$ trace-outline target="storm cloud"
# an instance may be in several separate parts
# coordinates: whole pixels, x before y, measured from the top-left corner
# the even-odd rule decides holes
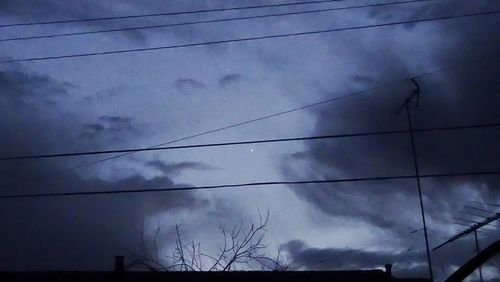
[[[415,90],[410,78],[416,76],[421,90],[417,108],[413,100],[410,109],[414,128],[425,128],[500,122],[499,71],[500,38],[495,33],[500,21],[496,15],[483,16],[257,41],[36,62],[0,65],[0,156],[149,147],[181,139],[186,144],[388,130],[408,129],[405,110],[398,112],[406,98]],[[397,276],[427,276],[424,245],[422,229],[416,181],[409,179],[253,189],[120,195],[14,200],[2,200],[0,207],[2,224],[9,227],[0,235],[0,270],[110,269],[114,254],[141,255],[141,229],[144,224],[147,233],[162,226],[161,251],[166,255],[172,242],[172,224],[182,223],[187,238],[203,237],[210,248],[216,249],[218,224],[232,226],[250,218],[256,208],[270,209],[272,219],[268,239],[271,247],[281,246],[292,259],[297,270],[379,268],[385,263],[394,263]],[[52,192],[93,191],[196,186],[246,182],[410,175],[415,173],[409,134],[390,135],[191,150],[171,150],[133,154],[0,162],[1,195]],[[2,43],[2,58],[21,58],[152,47],[328,29],[486,11],[500,8],[496,1],[434,1],[286,17],[74,37]],[[499,170],[498,128],[419,133],[415,137],[419,168],[422,174]],[[245,4],[213,1],[113,1],[1,1],[2,23],[8,23],[137,14],[236,6]],[[452,224],[457,213],[469,200],[492,203],[499,201],[498,175],[467,177],[421,179],[431,247],[463,228]],[[93,21],[63,25],[5,28],[5,37],[32,35],[211,19],[220,16],[203,14],[114,21]],[[432,254],[438,279],[446,276],[475,252],[469,236]],[[305,110],[289,112],[250,124],[241,122],[374,87],[371,91]],[[479,234],[482,246],[498,238],[495,232],[483,231]],[[264,10],[226,12],[224,16],[255,16]],[[314,7],[331,7],[347,3],[323,3]],[[279,7],[272,11],[292,12],[292,7]],[[193,134],[197,140],[182,139]]]
[[[497,75],[500,69],[498,62],[499,39],[486,31],[488,27],[500,24],[498,17],[491,17],[480,21],[473,26],[456,23],[440,28],[438,32],[449,35],[444,39],[446,44],[429,49],[440,68],[452,67],[452,69],[416,78],[421,90],[418,103],[413,99],[409,105],[414,128],[426,128],[496,123],[500,120],[500,100],[498,96],[500,85]],[[411,175],[415,173],[413,163],[410,138],[407,133],[381,136],[357,137],[306,143],[307,150],[289,155],[283,163],[283,172],[290,177],[312,177],[322,179],[349,177],[365,177]],[[348,216],[354,220],[386,229],[400,237],[409,228],[421,226],[417,187],[414,180],[399,181],[360,182],[353,184],[323,185],[309,189],[292,189],[298,194],[320,210],[333,216]],[[407,80],[397,85],[354,97],[340,103],[327,105],[311,111],[316,117],[314,135],[408,129],[408,123],[405,110],[399,111],[416,87],[411,81]],[[483,171],[494,171],[500,168],[497,156],[500,152],[497,141],[500,137],[498,128],[425,133],[416,133],[415,140],[420,173],[429,174]],[[495,202],[499,201],[498,176],[469,177],[424,179],[422,183],[425,209],[429,228],[436,228],[443,232],[454,229],[452,217],[470,200]],[[412,58],[401,58],[390,51],[373,47],[378,51],[376,61],[380,58],[395,63],[385,67],[384,71],[353,77],[353,88],[360,84],[370,84],[374,81],[387,81],[398,72],[410,74],[408,66],[414,63]],[[417,14],[437,14],[444,13],[445,4],[425,8]],[[456,265],[461,264],[450,257],[441,257],[437,258],[441,264]],[[368,60],[372,59],[370,52],[358,52]],[[424,257],[420,256],[409,259],[415,261],[425,261]],[[383,17],[383,13],[373,12],[372,17]],[[369,254],[359,254],[359,259],[372,257]],[[431,244],[437,244],[441,239],[431,238]],[[487,57],[497,58],[492,61],[484,62]],[[490,242],[495,235],[489,234]],[[452,46],[460,46],[459,50]]]
[[[0,262],[2,270],[106,269],[112,266],[112,254],[143,254],[139,247],[141,243],[141,223],[150,216],[169,211],[200,208],[207,205],[207,201],[197,197],[192,192],[182,192],[174,194],[132,194],[115,197],[51,198],[42,200],[32,199],[17,201],[2,200],[0,207],[1,221],[6,227],[2,233]],[[73,132],[78,128],[60,126],[63,122],[58,118],[52,119],[32,108],[44,107],[43,101],[52,94],[50,90],[69,95],[71,87],[46,76],[42,77],[26,72],[12,72],[4,71],[1,76],[9,78],[3,80],[2,86],[7,90],[2,92],[8,100],[2,100],[3,111],[0,123],[1,134],[0,149],[3,155],[44,151],[63,146],[67,143],[75,142]],[[65,168],[70,164],[53,161],[32,162],[0,163],[0,172],[2,183],[2,194],[28,194],[40,192],[105,191],[186,186],[188,184],[178,184],[166,176],[147,178],[138,173],[132,173],[123,178],[103,179],[95,175],[85,177]],[[99,123],[92,127],[99,130],[120,131],[131,127],[129,118],[110,116],[100,116]],[[32,104],[16,103],[16,108],[8,107],[12,100],[16,101],[28,97],[33,99]],[[178,173],[186,166],[172,164],[172,172]],[[170,168],[164,167],[165,175]]]

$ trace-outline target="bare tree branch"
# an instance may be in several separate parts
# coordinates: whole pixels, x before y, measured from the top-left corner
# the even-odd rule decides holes
[[[279,248],[275,258],[267,255],[264,251],[268,248],[268,244],[264,243],[265,235],[269,221],[269,210],[263,215],[259,210],[259,215],[258,224],[250,222],[247,229],[243,222],[234,226],[229,231],[223,226],[219,227],[222,237],[222,245],[218,246],[218,250],[217,254],[213,255],[202,252],[200,243],[192,241],[186,244],[183,241],[180,225],[175,226],[176,237],[175,246],[172,257],[166,256],[172,260],[172,264],[166,267],[160,263],[158,248],[158,240],[160,232],[160,226],[157,227],[154,239],[155,255],[155,259],[148,257],[143,258],[135,261],[135,265],[144,269],[152,271],[220,271],[243,270],[271,270],[286,271],[291,264],[291,262],[283,258],[282,252]],[[141,235],[143,248],[147,250],[145,246],[144,233],[144,222],[142,225]],[[209,267],[205,268],[203,262],[210,261]]]

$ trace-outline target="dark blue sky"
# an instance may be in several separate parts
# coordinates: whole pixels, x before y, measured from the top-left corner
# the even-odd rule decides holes
[[[412,110],[417,128],[500,122],[498,90],[500,40],[495,29],[500,23],[500,17],[496,15],[279,39],[157,51],[0,65],[0,155],[28,154],[139,147],[155,145],[200,132],[449,67],[450,69],[419,78],[422,89],[419,108]],[[0,206],[0,218],[8,228],[0,236],[0,269],[108,269],[115,253],[140,253],[140,225],[144,219],[147,235],[162,225],[160,250],[168,255],[173,245],[173,226],[181,222],[186,236],[214,249],[219,236],[217,227],[255,219],[258,210],[270,209],[271,217],[267,237],[270,254],[281,245],[299,269],[375,268],[389,262],[395,263],[395,275],[426,275],[423,234],[409,232],[422,228],[414,180],[308,186],[188,192],[162,194],[5,201]],[[392,136],[146,153],[135,154],[80,169],[54,174],[58,170],[100,159],[99,156],[0,163],[1,193],[18,193],[204,185],[258,181],[319,179],[404,174],[413,173],[409,136]],[[437,0],[420,3],[233,22],[85,36],[0,43],[1,60],[159,46],[335,28],[452,15],[500,9],[498,1]],[[394,113],[413,88],[411,83],[403,82],[365,94],[185,141],[181,144],[303,136],[406,128],[405,116]],[[0,3],[0,24],[58,19],[82,18],[279,3],[275,1],[18,1],[7,1]],[[436,134],[418,134],[416,142],[422,173],[437,173],[499,169],[498,129]],[[432,246],[461,229],[452,220],[467,201],[499,202],[499,176],[426,180],[422,182]],[[68,24],[1,28],[1,38],[175,22],[374,3],[374,1],[353,1],[246,11]],[[434,254],[436,276],[443,277],[472,254],[473,246],[468,238]],[[493,231],[480,233],[483,244],[495,239]],[[342,262],[324,258],[343,256]]]

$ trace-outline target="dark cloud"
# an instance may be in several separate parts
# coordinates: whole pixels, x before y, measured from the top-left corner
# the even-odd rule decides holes
[[[203,1],[196,3],[192,3],[184,1],[170,1],[166,3],[162,1],[123,1],[118,3],[97,1],[98,0],[80,1],[66,1],[62,2],[57,0],[39,1],[21,1],[8,0],[0,2],[0,14],[13,19],[4,22],[8,23],[17,22],[30,22],[60,20],[65,20],[120,16],[134,14],[155,14],[160,11],[165,12],[174,12],[186,10],[197,10],[210,7],[210,3]],[[131,30],[120,32],[102,33],[103,36],[118,38],[124,37],[136,44],[146,44],[150,35],[160,33],[162,37],[167,38],[171,35],[185,39],[193,39],[195,32],[198,37],[205,36],[200,27],[192,26],[187,26],[183,28],[159,28]],[[110,26],[110,21],[86,21],[72,24],[73,26],[82,27],[89,27],[97,30],[115,28],[124,28],[166,24],[164,17],[147,17],[145,18],[135,18],[132,25],[130,21],[114,20]],[[85,36],[74,38],[85,38]]]
[[[113,256],[119,254],[141,254],[141,223],[149,217],[165,213],[174,213],[183,209],[191,210],[206,207],[208,202],[193,192],[130,194],[108,196],[70,197],[16,200],[2,199],[0,206],[0,220],[5,227],[0,235],[0,270],[33,270],[110,269],[113,262]],[[80,123],[75,116],[63,114],[59,111],[39,111],[40,101],[44,101],[44,90],[53,89],[65,93],[65,89],[56,81],[49,77],[41,77],[27,73],[3,73],[4,85],[10,91],[9,95],[23,97],[33,97],[33,107],[38,110],[22,110],[2,104],[2,113],[5,118],[0,119],[0,155],[9,155],[58,151],[71,149],[73,144],[80,144],[77,134],[78,128],[71,125]],[[137,171],[131,172],[122,177],[102,178],[98,176],[100,167],[93,173],[83,175],[65,168],[74,165],[69,159],[45,160],[0,163],[1,195],[18,194],[82,191],[99,191],[131,189],[153,189],[157,188],[186,186],[189,184],[177,184],[167,176],[147,178]],[[96,132],[105,131],[119,131],[130,128],[132,120],[126,117],[112,116],[101,116],[96,124],[87,126]],[[90,143],[93,147],[108,146],[111,141],[96,139]],[[172,168],[177,172],[183,169],[183,164],[177,167],[172,163]],[[121,170],[120,165],[115,165],[113,170]]]
[[[206,206],[206,201],[198,199],[190,192],[166,193],[138,194],[98,197],[51,198],[15,201],[3,200],[0,210],[2,223],[9,227],[2,231],[0,247],[3,251],[0,255],[1,270],[17,270],[106,269],[111,269],[114,254],[126,254],[131,258],[131,254],[142,254],[141,246],[141,222],[150,216],[166,212],[175,212],[180,209],[197,209]],[[120,189],[176,187],[173,181],[165,177],[154,178],[149,180],[137,175],[116,181],[105,181],[97,179],[83,180],[75,176],[66,175],[54,182],[50,188],[43,186],[44,191],[83,191],[94,190],[99,191]],[[16,193],[27,189],[18,184]]]
[[[300,270],[318,270],[341,269],[366,269],[383,268],[385,264],[394,264],[396,273],[399,272],[398,265],[405,266],[410,262],[417,261],[426,255],[420,251],[416,252],[395,253],[390,251],[368,251],[356,249],[317,248],[308,247],[303,241],[297,240],[293,240],[283,245],[283,250],[287,252],[291,257],[293,262],[293,267]],[[403,272],[415,274],[415,269],[407,269]],[[417,275],[425,275],[425,273],[417,273]]]
[[[137,5],[132,1],[128,2],[123,2],[119,4],[113,3],[106,3],[99,1],[67,1],[63,2],[55,0],[43,1],[15,1],[7,0],[0,3],[0,14],[7,16],[19,18],[19,20],[12,19],[10,22],[30,22],[59,20],[107,17],[114,15],[119,16],[128,14],[128,9],[132,7],[143,10],[153,9],[158,8],[150,3],[145,3]],[[130,31],[115,33],[108,33],[108,35],[115,36],[125,36],[129,39],[139,43],[146,41],[146,32],[139,30],[136,31]],[[101,21],[84,21],[74,25],[97,27],[103,29],[109,29],[110,27],[108,23]],[[120,27],[120,22],[114,22],[114,28]],[[123,25],[125,28],[127,25]]]
[[[180,78],[182,79],[177,79],[175,82],[175,86],[178,91],[182,93],[188,93],[192,91],[193,90],[197,90],[205,88],[205,84],[201,82],[191,78]]]
[[[169,163],[159,160],[154,160],[146,162],[146,166],[153,168],[161,172],[166,175],[176,175],[183,171],[187,169],[196,170],[212,170],[217,168],[210,165],[200,162],[191,162],[187,161],[174,163]]]
[[[242,79],[242,75],[237,73],[232,73],[234,74],[230,74],[226,75],[219,79],[219,86],[222,87],[226,87],[232,84],[236,83]]]
[[[141,131],[133,122],[131,118],[127,117],[111,116],[106,115],[98,118],[98,122],[96,123],[88,124],[84,126],[83,131],[80,136],[85,138],[92,139],[98,137],[111,137],[116,139],[125,134],[131,134],[138,135]]]
[[[352,81],[355,83],[366,86],[366,85],[370,85],[376,82],[371,76],[368,76],[356,75],[352,77]]]
[[[69,89],[74,88],[70,83],[60,82],[51,79],[48,76],[21,70],[23,69],[5,69],[0,71],[0,102],[5,106],[24,106],[33,105],[34,102],[42,102],[45,104],[52,101],[53,102],[62,95],[67,95]]]
[[[500,88],[500,84],[496,78],[500,65],[492,63],[472,66],[418,79],[422,89],[419,108],[411,108],[413,117],[414,127],[418,128],[498,122],[500,118],[499,112],[500,100],[497,94]],[[363,176],[413,174],[413,168],[410,143],[408,135],[393,135],[387,136],[345,139],[308,143],[308,149],[294,158],[309,159],[317,172],[326,177],[345,176]],[[314,112],[317,118],[315,130],[317,134],[398,129],[407,129],[406,112],[396,113],[406,98],[412,91],[413,85],[408,82],[397,86],[380,90],[324,107]],[[497,129],[438,133],[417,134],[416,143],[421,171],[425,173],[435,173],[493,169],[498,169],[498,162],[493,156],[500,154],[500,148],[495,142],[500,136]],[[465,54],[481,56],[494,56],[500,45],[500,41],[487,36],[487,30],[462,24],[463,29],[457,30],[458,26],[452,25],[443,28],[443,32],[454,35],[449,40],[460,46],[461,53],[448,52],[448,45],[433,51],[442,66],[452,66],[473,59],[463,58]],[[403,58],[395,57],[391,50],[377,55],[385,61],[401,62],[387,67],[376,74],[370,74],[370,80],[387,81],[398,73],[406,73]],[[475,24],[481,26],[487,26],[499,20],[492,18]],[[370,52],[364,52],[367,59],[371,57]]]
[[[310,247],[304,242],[300,240],[293,240],[283,244],[282,249],[289,255],[293,262],[292,269],[303,270],[360,269],[365,269],[384,268],[385,264],[393,264],[393,275],[398,278],[407,277],[415,278],[418,277],[427,277],[427,265],[422,263],[425,259],[425,251],[420,244],[416,249],[414,248],[416,240],[413,239],[408,241],[409,248],[399,251],[384,250],[384,244],[374,244],[369,247],[377,247],[377,251],[371,251],[367,249],[329,248],[318,248]],[[433,253],[435,268],[434,270],[436,278],[441,281],[448,276],[458,267],[475,255],[474,243],[472,238],[468,238],[454,243],[453,252],[444,252],[443,250]],[[496,257],[484,265],[494,267],[500,257]],[[486,242],[491,243],[491,238]],[[390,247],[390,243],[384,242]],[[412,235],[418,239],[416,235]]]
[[[500,40],[486,28],[500,24],[498,17],[476,18],[473,24],[455,22],[436,27],[436,32],[447,35],[442,44],[434,47],[430,51],[437,67],[456,67],[449,70],[420,78],[421,92],[419,107],[411,106],[414,127],[420,128],[500,122],[500,99],[498,95],[500,83],[496,76],[500,70],[499,60]],[[323,179],[345,177],[364,177],[414,174],[411,149],[409,136],[405,134],[342,139],[306,143],[307,149],[289,156],[283,163],[283,172],[289,179],[302,177]],[[401,237],[405,229],[421,227],[416,181],[403,181],[361,182],[353,184],[323,185],[306,189],[292,189],[301,197],[323,212],[332,216],[345,216],[392,231],[395,238]],[[397,110],[415,87],[408,81],[404,83],[328,105],[312,111],[316,118],[314,135],[400,129],[407,129],[406,111],[397,114]],[[496,142],[500,137],[500,131],[494,129],[431,133],[417,133],[416,140],[418,159],[421,174],[489,170],[500,169],[496,156],[500,155],[500,148]],[[499,176],[485,177],[469,177],[422,180],[426,214],[430,227],[442,229],[451,228],[453,217],[469,199],[497,202],[500,198]],[[371,61],[376,71],[361,73],[354,78],[352,88],[365,87],[409,75],[409,66],[415,63],[413,58],[403,58],[384,46],[368,46],[353,43],[353,51],[366,61]],[[444,14],[450,5],[443,5],[424,7],[417,14],[433,15]],[[440,263],[446,268],[455,263],[450,253]],[[431,238],[431,244],[440,243],[441,239]],[[368,258],[371,254],[361,254],[358,259]],[[413,258],[417,261],[424,262],[421,256]],[[485,58],[489,58],[488,63],[483,62]]]
[[[412,110],[416,128],[499,121],[498,77],[498,63],[499,38],[491,28],[499,25],[498,17],[488,16],[449,21],[419,29],[421,25],[408,25],[399,32],[397,28],[364,31],[349,36],[345,33],[323,38],[345,39],[346,49],[332,47],[332,52],[348,57],[349,67],[353,66],[359,71],[347,88],[358,89],[408,76],[424,64],[426,70],[460,65],[464,68],[425,77],[419,80],[422,86],[420,107]],[[0,204],[3,224],[10,228],[0,236],[0,261],[9,261],[4,267],[10,269],[67,269],[71,268],[88,269],[109,266],[112,255],[139,244],[137,227],[143,216],[202,207],[207,203],[192,193],[179,192],[170,194],[138,195],[13,201]],[[96,148],[116,145],[113,138],[94,138],[132,133],[137,135],[135,120],[120,116],[104,116],[84,122],[66,111],[47,111],[45,105],[56,101],[69,92],[70,86],[47,76],[16,69],[0,72],[0,102],[2,113],[0,121],[0,151],[2,155],[54,152],[79,149],[82,145],[81,134],[87,135],[85,147]],[[283,171],[287,179],[308,178],[326,178],[409,174],[413,171],[408,135],[383,136],[307,143],[306,149],[285,159]],[[310,186],[306,189],[294,189],[297,195],[327,215],[345,217],[353,221],[386,229],[393,240],[397,239],[410,229],[421,227],[415,182],[407,180],[335,185]],[[82,175],[68,172],[54,175],[53,171],[73,165],[76,160],[0,163],[1,193],[28,193],[44,191],[58,191],[166,187],[179,186],[169,177],[185,169],[213,169],[201,163],[182,162],[177,164],[153,161],[146,164],[163,173],[162,177],[146,178],[137,170],[127,171],[118,164],[111,171],[121,177],[100,178],[96,175],[107,175],[109,169],[94,168]],[[322,134],[407,128],[404,113],[396,114],[396,110],[412,90],[411,83],[401,84],[313,111],[317,120],[311,134]],[[467,133],[417,134],[417,147],[421,169],[424,173],[492,169],[498,169],[498,131],[471,131]],[[144,2],[60,1],[1,1],[0,13],[10,17],[9,22],[91,17],[189,9],[193,8],[189,1],[159,2]],[[442,242],[443,230],[449,228],[453,214],[469,199],[495,201],[498,197],[498,177],[464,178],[423,180],[424,201],[431,228],[439,230],[431,238],[431,244]],[[380,263],[406,261],[400,269],[420,275],[426,271],[422,253],[412,254],[352,250],[310,248],[300,241],[287,244],[291,249],[295,243],[294,256],[302,267],[312,269],[315,261],[329,255],[351,257],[341,266],[354,268],[375,267]],[[432,1],[409,9],[402,5],[371,10],[370,16],[382,20],[391,20],[446,15],[469,10],[469,6]],[[164,39],[174,32],[176,39],[200,41],[222,35],[222,29],[194,27],[175,31],[159,29]],[[434,264],[445,269],[460,264],[470,246],[460,241],[452,249],[440,251]],[[270,68],[283,73],[283,77],[297,77],[290,73],[290,61],[283,49],[273,53],[257,47]],[[184,77],[173,84],[181,93],[189,93],[207,87],[199,80]],[[231,206],[230,212],[219,209],[208,212],[215,218],[229,218],[236,222],[238,205],[228,201]],[[225,86],[242,79],[239,74],[230,74],[220,79],[219,86]],[[499,4],[489,1],[474,1],[476,9],[492,9]],[[144,41],[147,32],[123,33],[137,41]],[[419,53],[430,53],[431,62],[420,62]],[[339,263],[323,261],[324,269],[337,268]],[[404,56],[397,50],[417,46]],[[336,87],[340,80],[332,77],[330,87]],[[330,93],[329,87],[320,87],[320,93]],[[491,64],[478,66],[477,62],[485,59]],[[225,39],[229,34],[241,31],[234,29],[223,34]],[[229,45],[217,45],[221,50],[229,50]],[[304,19],[300,26],[308,27],[310,22]],[[204,1],[199,7],[207,7],[213,4]],[[91,26],[102,26],[100,22],[92,22]],[[340,17],[331,17],[335,24]],[[145,20],[141,23],[150,23],[157,20]],[[266,46],[263,41],[254,46]],[[319,73],[308,73],[312,78]]]

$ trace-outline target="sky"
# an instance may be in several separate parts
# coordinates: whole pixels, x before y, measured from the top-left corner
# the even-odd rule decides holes
[[[179,145],[408,129],[406,113],[397,111],[415,88],[408,78],[416,77],[421,88],[418,107],[409,106],[415,129],[500,122],[499,37],[495,34],[500,18],[495,14],[481,16],[273,39],[109,55],[23,62],[0,63],[0,156],[6,156],[147,147],[359,91],[376,88],[354,96],[175,143]],[[428,275],[416,179],[395,180],[291,186],[284,185],[200,191],[0,200],[0,219],[5,229],[0,236],[0,270],[110,270],[113,265],[113,255],[122,254],[129,258],[145,252],[142,241],[151,248],[151,237],[159,230],[159,253],[169,255],[175,243],[175,225],[180,223],[184,238],[200,242],[209,250],[215,250],[221,239],[218,227],[245,224],[258,219],[258,213],[269,209],[270,221],[266,237],[269,255],[281,248],[292,261],[291,270],[372,269],[393,262],[395,276],[424,277]],[[389,135],[136,153],[94,164],[108,155],[0,162],[1,195],[15,194],[197,186],[266,181],[291,181],[403,175],[415,174],[409,134]],[[424,2],[237,21],[32,40],[0,42],[0,61],[49,56],[164,46],[357,26],[499,10],[498,1],[434,0]],[[284,3],[289,1],[218,1],[214,0],[84,1],[3,1],[0,5],[0,24],[116,16]],[[499,170],[499,128],[415,133],[418,165],[422,174],[432,174]],[[452,217],[474,218],[459,213],[468,205],[496,210],[488,204],[500,202],[499,175],[421,179],[421,185],[431,248],[463,229]],[[384,2],[347,0],[331,3],[107,21],[93,21],[64,24],[0,27],[2,38],[140,26],[371,4]],[[432,253],[435,278],[444,278],[475,253],[471,235]],[[478,233],[483,247],[499,238],[497,226]],[[498,263],[484,271],[489,278],[499,277]]]

